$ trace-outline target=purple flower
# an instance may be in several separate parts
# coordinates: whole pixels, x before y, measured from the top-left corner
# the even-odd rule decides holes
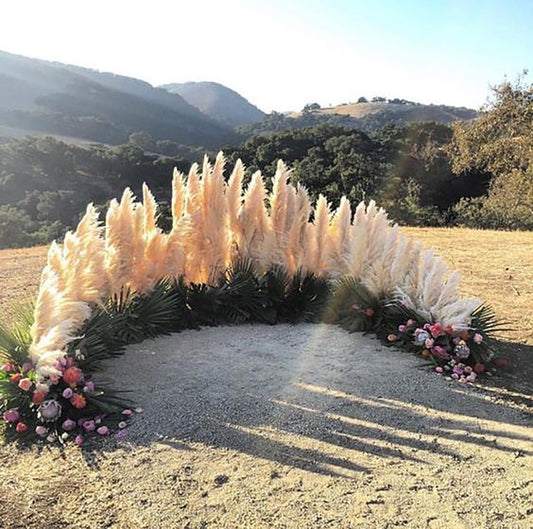
[[[10,422],[11,423],[16,422],[19,420],[20,416],[19,412],[15,409],[11,410],[9,410],[5,412],[4,411],[3,417],[6,422]]]
[[[122,429],[114,436],[117,437],[115,438],[120,440],[126,438],[128,434],[128,430],[124,429]]]
[[[87,420],[82,423],[82,424],[83,429],[87,432],[90,432],[95,430],[95,422],[92,420]]]
[[[463,368],[459,366],[455,366],[453,369],[453,373],[457,374],[458,375],[462,375],[464,374],[464,370]]]
[[[121,412],[123,416],[130,417],[133,415],[133,411],[129,409],[125,409]]]
[[[84,442],[84,438],[81,434],[77,435],[75,439],[75,443],[79,446],[81,446]]]
[[[84,391],[91,393],[93,393],[95,390],[94,382],[92,381],[87,381],[84,388]]]
[[[26,373],[32,370],[34,366],[33,365],[31,362],[27,362],[22,365],[22,370],[25,374]]]
[[[477,378],[477,377],[476,373],[471,373],[466,377],[466,381],[469,382],[475,382]]]
[[[424,345],[426,340],[430,338],[430,337],[429,333],[421,329],[417,329],[415,332],[415,343],[420,346]]]
[[[101,426],[96,430],[99,435],[104,436],[109,434],[109,428],[106,426]]]
[[[67,388],[62,392],[62,396],[66,399],[70,399],[73,395],[73,391],[71,388]]]
[[[404,325],[399,325],[398,330],[401,333],[405,333],[407,329],[408,328]]]
[[[76,422],[70,419],[68,419],[64,421],[62,425],[63,430],[67,431],[72,431],[76,426]]]

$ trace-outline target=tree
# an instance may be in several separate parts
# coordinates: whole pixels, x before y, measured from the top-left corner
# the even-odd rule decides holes
[[[358,104],[363,103],[368,103],[368,101],[366,97],[359,97],[359,99],[357,101]]]
[[[151,135],[144,131],[136,132],[129,135],[129,144],[139,147],[145,151],[153,152],[155,149],[155,143]]]
[[[471,122],[453,124],[454,137],[450,147],[454,173],[461,174],[475,171],[491,173],[492,178],[487,197],[472,201],[462,201],[456,209],[461,220],[467,224],[485,227],[500,227],[533,229],[533,148],[533,84],[527,86],[524,81],[526,71],[514,83],[506,81],[492,88],[492,100],[482,109],[478,118]]]
[[[305,105],[302,111],[304,113],[310,113],[314,111],[322,109],[321,108],[321,106],[317,103],[311,103]]]

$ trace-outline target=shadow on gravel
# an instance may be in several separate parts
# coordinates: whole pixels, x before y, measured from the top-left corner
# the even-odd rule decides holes
[[[342,342],[338,348],[328,337],[328,332],[316,327],[301,343],[287,335],[279,347],[271,347],[275,332],[265,327],[265,337],[250,340],[242,329],[236,328],[223,345],[207,347],[217,331],[211,330],[180,336],[180,351],[168,349],[172,338],[164,338],[128,351],[129,364],[117,364],[117,373],[131,368],[131,378],[138,387],[146,386],[140,404],[145,411],[133,421],[131,446],[152,446],[155,442],[180,450],[194,450],[197,444],[237,451],[255,457],[329,476],[355,478],[363,472],[370,472],[377,458],[392,466],[404,462],[432,465],[436,455],[447,461],[463,461],[475,456],[481,448],[520,456],[533,454],[532,416],[523,404],[531,405],[531,395],[520,391],[522,386],[512,386],[514,373],[491,379],[491,386],[468,386],[445,380],[431,372],[414,357],[380,348],[376,341],[344,342],[352,337],[332,336]],[[87,463],[96,468],[98,457],[118,446],[112,440],[85,449]],[[526,346],[520,354],[530,354],[533,348]],[[154,349],[161,355],[154,365]]]

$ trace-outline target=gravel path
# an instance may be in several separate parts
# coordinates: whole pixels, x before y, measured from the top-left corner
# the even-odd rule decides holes
[[[65,453],[32,451],[16,456],[11,447],[2,448],[0,460],[0,491],[18,499],[23,523],[6,527],[58,527],[174,528],[243,527],[440,528],[533,528],[533,423],[527,409],[512,403],[513,395],[497,394],[445,380],[424,368],[418,358],[383,346],[370,337],[347,333],[333,325],[298,325],[219,327],[159,338],[130,347],[124,357],[109,362],[105,377],[116,381],[114,386],[135,391],[136,401],[144,410],[133,422],[128,443],[101,445],[81,452],[70,446]]]

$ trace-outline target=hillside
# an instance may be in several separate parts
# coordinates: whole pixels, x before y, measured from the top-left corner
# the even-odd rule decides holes
[[[382,125],[389,121],[400,124],[416,121],[430,121],[447,124],[459,120],[469,120],[477,117],[477,111],[463,107],[456,107],[445,105],[428,105],[417,103],[394,100],[399,102],[382,101],[344,104],[315,110],[311,114],[330,116],[336,115],[348,117],[360,120],[362,125],[367,124],[363,129],[369,129],[368,125],[375,123]],[[294,112],[287,116],[291,118],[300,118],[305,114],[301,112]]]
[[[33,59],[0,51],[0,127],[16,136],[25,133],[44,133],[113,144],[125,143],[132,132],[146,131],[156,140],[167,140],[182,144],[216,148],[233,141],[235,137],[230,129],[204,115],[180,96],[152,86],[141,80],[64,64]]]
[[[191,105],[197,108],[202,112],[212,118],[231,127],[255,122],[260,122],[264,118],[265,114],[255,106],[250,103],[241,95],[227,87],[217,83],[211,82],[189,82],[185,83],[175,83],[162,85],[161,87],[174,94],[178,94],[182,97]]]

